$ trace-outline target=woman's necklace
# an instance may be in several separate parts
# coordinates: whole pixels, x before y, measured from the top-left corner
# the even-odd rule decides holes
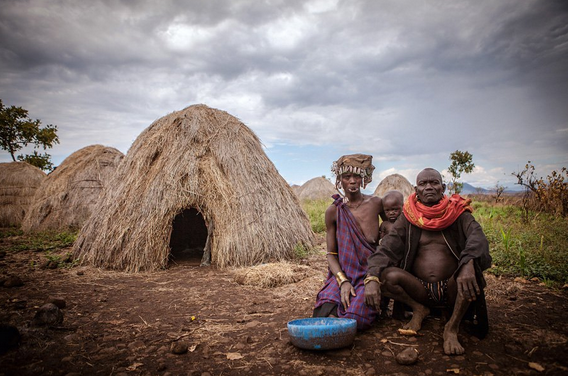
[[[351,210],[355,210],[359,208],[359,207],[362,203],[364,200],[364,198],[362,197],[358,204],[354,207],[352,207],[352,206],[348,204],[352,202],[350,200],[347,204],[347,205]]]

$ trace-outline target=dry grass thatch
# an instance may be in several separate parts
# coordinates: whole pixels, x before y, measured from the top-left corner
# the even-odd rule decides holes
[[[124,156],[118,149],[98,145],[92,145],[81,149],[68,156],[54,171],[49,174],[37,191],[22,224],[22,229],[27,232],[53,230],[79,229],[95,209],[97,201],[102,190],[108,183]]]
[[[314,274],[314,270],[308,266],[295,264],[283,261],[283,262],[263,264],[246,268],[239,268],[234,271],[233,277],[236,282],[242,285],[249,285],[264,288],[272,288],[298,282]]]
[[[20,226],[24,218],[25,214],[33,200],[34,195],[44,179],[46,178],[46,174],[40,169],[25,162],[11,162],[9,163],[0,163],[0,226],[4,227],[11,226]]]
[[[212,223],[210,240],[212,263],[219,267],[256,265],[263,262],[284,260],[292,257],[297,245],[312,247],[314,238],[308,218],[301,208],[298,199],[265,154],[256,135],[236,118],[225,112],[202,105],[195,105],[156,120],[135,141],[114,177],[111,189],[105,190],[100,202],[98,212],[89,219],[81,231],[74,247],[75,256],[88,263],[107,268],[129,271],[155,270],[166,267],[169,259],[172,223],[177,214],[189,209],[195,209],[200,212],[205,223]]]
[[[374,195],[382,197],[387,192],[391,190],[396,190],[402,193],[404,197],[404,200],[406,200],[410,194],[414,192],[414,186],[403,176],[399,174],[391,174],[384,178],[379,184],[374,192]]]
[[[306,200],[311,200],[328,199],[331,201],[331,196],[338,193],[335,188],[333,183],[332,183],[324,177],[316,177],[308,181],[301,186],[297,193],[298,196],[301,201]]]

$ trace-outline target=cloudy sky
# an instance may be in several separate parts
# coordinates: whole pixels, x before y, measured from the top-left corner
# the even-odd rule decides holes
[[[477,169],[461,179],[476,186],[493,187],[497,182],[513,188],[515,180],[510,173],[522,170],[529,159],[543,176],[568,164],[568,2],[561,0],[481,0],[461,1],[357,0],[273,1],[247,0],[143,1],[3,0],[0,12],[0,97],[5,104],[27,108],[31,117],[58,126],[60,143],[49,151],[56,165],[77,149],[93,144],[113,146],[125,153],[137,136],[157,118],[192,104],[203,103],[236,116],[260,137],[267,154],[289,184],[300,184],[316,176],[330,176],[330,164],[341,155],[359,152],[373,155],[376,169],[371,191],[387,174],[400,173],[412,182],[423,167],[448,168],[450,153],[456,150],[471,152]],[[9,153],[0,151],[0,161],[10,161]]]

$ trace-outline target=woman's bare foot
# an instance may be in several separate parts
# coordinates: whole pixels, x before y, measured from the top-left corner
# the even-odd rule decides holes
[[[457,332],[449,330],[447,327],[444,330],[443,339],[444,337],[444,353],[447,355],[460,355],[465,353],[465,350],[458,340],[458,336]]]
[[[413,307],[413,313],[412,318],[408,323],[403,326],[404,329],[407,329],[412,330],[416,332],[420,330],[421,328],[422,323],[424,319],[430,312],[429,308],[421,305],[417,307]]]

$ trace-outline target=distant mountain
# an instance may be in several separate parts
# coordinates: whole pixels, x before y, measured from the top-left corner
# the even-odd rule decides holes
[[[489,194],[491,191],[487,189],[483,188],[477,188],[468,183],[464,182],[463,185],[462,189],[461,194]],[[452,186],[452,182],[447,184],[447,189],[450,190]]]
[[[493,189],[488,189],[479,187],[475,187],[468,183],[464,182],[461,194],[492,194],[496,191]],[[505,187],[504,193],[515,194],[523,191],[523,187],[517,184],[515,184],[510,187],[509,186]],[[451,183],[447,183],[447,189],[450,190],[452,185]]]

